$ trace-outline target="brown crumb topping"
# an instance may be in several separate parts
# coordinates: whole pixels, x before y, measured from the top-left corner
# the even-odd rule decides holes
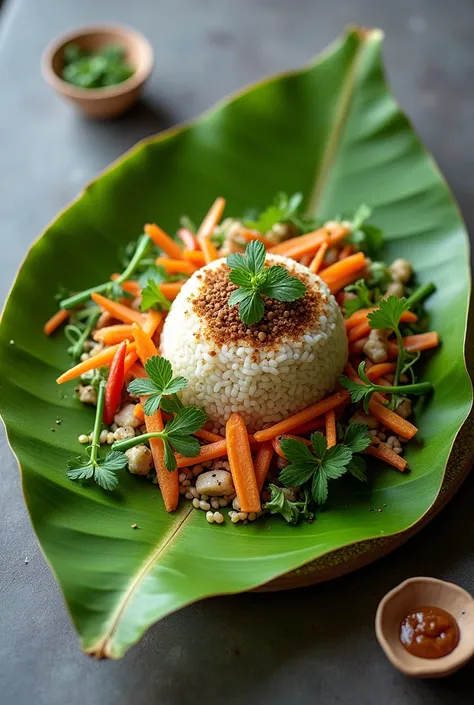
[[[239,319],[238,305],[230,307],[228,303],[230,295],[238,288],[228,278],[229,268],[223,263],[219,268],[211,269],[202,273],[204,281],[199,294],[192,302],[194,310],[208,325],[207,335],[218,346],[237,342],[257,348],[267,348],[277,345],[284,337],[291,340],[297,340],[308,330],[314,327],[321,314],[322,305],[326,300],[326,296],[312,287],[308,276],[289,269],[290,274],[299,278],[307,287],[305,296],[293,302],[281,302],[264,296],[265,310],[263,318],[256,324],[248,326]]]

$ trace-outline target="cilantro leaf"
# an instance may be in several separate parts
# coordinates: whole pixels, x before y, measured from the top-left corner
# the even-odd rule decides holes
[[[129,383],[128,388],[129,393],[134,396],[145,396],[156,393],[156,388],[154,384],[150,379],[146,378],[136,378]]]
[[[145,364],[145,370],[148,376],[155,386],[163,392],[171,381],[173,376],[173,373],[171,364],[167,359],[157,355],[156,355],[149,358]]]
[[[172,414],[176,413],[183,407],[182,403],[176,395],[171,396],[162,396],[160,404],[161,409],[167,413]]]
[[[295,214],[303,199],[302,193],[296,193],[289,197],[285,193],[281,192],[275,198],[272,204],[268,208],[261,212],[256,220],[247,220],[243,222],[248,227],[263,233],[270,231],[276,223],[287,222]]]
[[[353,284],[345,287],[344,291],[351,293],[356,297],[353,299],[348,299],[344,301],[344,308],[346,316],[350,316],[356,311],[362,308],[370,308],[374,306],[371,293],[364,279],[359,279]]]
[[[314,457],[309,448],[300,441],[293,438],[289,438],[281,437],[279,443],[280,447],[288,461],[295,463],[305,463],[307,462],[314,463]]]
[[[181,435],[175,433],[175,434],[168,436],[169,441],[176,451],[184,456],[189,457],[193,457],[198,455],[200,451],[200,445],[197,439],[191,436]]]
[[[371,209],[363,203],[357,210],[352,219],[351,224],[351,233],[347,240],[355,245],[365,254],[370,257],[374,257],[383,245],[383,232],[378,228],[365,222],[371,216]]]
[[[135,396],[147,396],[144,406],[145,415],[149,416],[155,413],[162,403],[163,396],[168,396],[167,407],[168,411],[172,405],[172,410],[175,411],[179,409],[180,405],[179,401],[170,401],[171,397],[184,388],[187,384],[187,380],[182,376],[173,377],[173,373],[171,364],[166,358],[156,355],[148,359],[145,365],[145,370],[149,378],[138,378],[132,381],[128,386],[129,393]]]
[[[72,480],[86,480],[93,477],[95,468],[89,459],[85,459],[80,456],[78,456],[68,460],[67,465],[67,476]]]
[[[312,446],[316,455],[319,459],[323,459],[327,449],[327,439],[320,432],[316,432],[311,435],[311,440]]]
[[[312,514],[307,510],[308,500],[307,496],[304,502],[294,502],[286,497],[285,490],[281,487],[274,485],[269,485],[270,495],[270,501],[265,503],[262,508],[266,512],[270,514],[281,514],[284,519],[290,524],[297,524],[300,517],[301,516],[312,520]]]
[[[404,297],[398,298],[392,294],[386,299],[381,299],[379,303],[379,308],[368,315],[368,320],[371,328],[376,329],[386,329],[396,331],[398,328],[402,314],[409,309],[409,304]]]
[[[364,459],[360,456],[356,455],[357,456],[353,456],[347,466],[347,472],[360,481],[367,482],[366,468],[366,464]]]
[[[279,476],[280,481],[287,487],[299,487],[302,485],[311,477],[315,470],[315,459],[313,456],[313,462],[293,463],[292,463],[282,470]]]
[[[366,385],[352,380],[345,376],[341,376],[339,380],[342,386],[350,392],[352,401],[357,404],[361,400],[365,399],[366,395],[370,394],[373,390]]]
[[[194,433],[202,427],[206,421],[206,413],[197,407],[183,407],[166,425],[165,429],[171,441],[174,434],[179,435],[188,435]]]
[[[315,502],[320,505],[324,504],[327,500],[328,496],[328,480],[325,473],[319,469],[318,471],[314,473],[311,488],[312,496]]]
[[[162,283],[168,280],[168,276],[164,268],[160,265],[152,264],[143,272],[139,278],[139,286],[143,289],[152,281],[156,284]]]
[[[143,406],[145,416],[152,416],[160,407],[162,399],[162,395],[158,392],[147,397]]]
[[[162,292],[156,282],[150,279],[148,282],[146,287],[142,289],[140,310],[144,312],[153,307],[160,311],[168,311],[171,305]]]
[[[177,466],[176,459],[170,444],[165,435],[162,438],[164,449],[164,463],[167,470],[171,472],[175,470]]]
[[[352,458],[352,450],[343,444],[338,444],[328,449],[324,457],[321,468],[327,479],[337,479],[346,473],[346,467]]]
[[[347,428],[344,437],[344,445],[348,447],[354,454],[362,451],[370,445],[370,439],[367,434],[367,426],[364,424],[356,422],[351,422]]]

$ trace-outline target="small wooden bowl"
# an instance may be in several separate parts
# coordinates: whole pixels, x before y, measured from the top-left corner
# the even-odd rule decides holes
[[[421,678],[431,678],[447,676],[465,665],[474,655],[474,599],[470,594],[455,584],[428,577],[415,577],[407,580],[386,594],[378,606],[375,623],[376,636],[386,655],[394,667],[406,675]],[[461,637],[456,648],[449,655],[436,659],[426,659],[415,656],[406,651],[400,642],[400,624],[406,613],[419,606],[434,606],[439,607],[450,613],[458,623]]]
[[[83,27],[62,35],[47,47],[42,58],[42,76],[56,91],[59,95],[70,101],[88,117],[102,119],[117,117],[133,105],[142,91],[145,83],[153,68],[153,49],[144,36],[132,29],[117,25]],[[114,86],[99,88],[82,88],[72,85],[61,78],[61,72],[64,66],[64,49],[69,43],[74,43],[84,50],[94,52],[113,44],[122,46],[125,53],[125,60],[136,70],[128,80]]]

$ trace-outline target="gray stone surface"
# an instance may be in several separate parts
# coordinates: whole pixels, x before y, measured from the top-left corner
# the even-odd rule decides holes
[[[386,58],[395,93],[438,160],[471,226],[474,218],[472,203],[474,123],[474,5],[468,0],[397,0],[331,0],[133,0],[7,0],[0,17],[0,234],[3,254],[0,260],[0,299],[4,298],[25,251],[55,213],[77,194],[84,183],[140,138],[176,122],[194,116],[227,93],[278,70],[303,64],[353,21],[386,29]],[[451,579],[474,592],[474,533],[472,529],[474,478],[470,477],[456,498],[428,528],[392,555],[362,571],[329,584],[295,592],[215,598],[181,611],[153,627],[121,663],[95,662],[82,655],[58,589],[36,543],[22,499],[16,465],[2,435],[0,442],[1,483],[0,596],[0,701],[6,705],[142,705],[157,701],[169,705],[187,705],[195,702],[262,705],[286,703],[438,705],[442,703],[472,703],[473,664],[444,681],[410,681],[391,669],[375,641],[372,622],[378,601],[388,589],[410,575],[425,574]],[[39,61],[44,45],[61,31],[84,22],[112,19],[130,24],[149,35],[156,52],[156,68],[141,106],[114,123],[87,123],[53,95],[39,76]]]

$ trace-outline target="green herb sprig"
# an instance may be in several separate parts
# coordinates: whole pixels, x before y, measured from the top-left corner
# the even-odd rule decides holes
[[[360,480],[365,480],[365,464],[363,458],[353,456],[364,450],[370,443],[365,425],[357,423],[351,423],[346,430],[343,441],[328,449],[326,438],[319,432],[313,433],[311,437],[311,449],[297,439],[285,438],[280,439],[280,446],[289,464],[280,474],[279,478],[283,485],[290,487],[298,487],[310,490],[313,499],[316,504],[321,505],[327,501],[329,480],[338,479],[348,472]]]
[[[118,480],[116,472],[125,468],[128,461],[125,455],[119,452],[113,450],[107,454],[104,458],[101,459],[97,456],[100,448],[100,436],[105,399],[105,391],[106,383],[103,379],[99,384],[97,405],[94,425],[92,443],[87,447],[86,451],[89,457],[85,458],[78,456],[70,459],[67,464],[67,474],[70,480],[88,480],[92,478],[102,488],[109,491],[115,489],[118,484]]]
[[[229,302],[230,307],[239,304],[239,316],[241,321],[249,326],[260,321],[264,314],[264,303],[263,296],[286,302],[294,301],[304,296],[306,292],[306,287],[298,278],[290,276],[285,268],[277,265],[265,268],[266,249],[260,241],[252,241],[246,247],[245,254],[235,253],[228,256],[226,262],[230,269],[229,278],[232,283],[236,284],[239,288],[230,295]]]
[[[62,72],[62,78],[69,83],[82,88],[93,89],[116,85],[130,78],[135,70],[125,61],[125,54],[123,48],[118,45],[111,45],[98,52],[88,52],[83,50],[76,44],[70,44],[65,47],[64,54],[64,68]]]
[[[281,223],[288,222],[296,213],[303,199],[302,193],[296,193],[290,196],[280,191],[274,199],[273,203],[267,208],[261,212],[256,220],[244,220],[244,225],[249,228],[256,230],[264,234],[271,230],[277,223]]]
[[[394,387],[398,386],[402,368],[405,360],[405,352],[402,335],[400,329],[401,316],[404,312],[409,310],[410,304],[405,297],[398,298],[392,294],[386,299],[381,299],[377,310],[368,315],[369,326],[373,329],[379,329],[392,331],[396,336],[398,347],[398,351],[397,364],[394,379]]]
[[[160,289],[157,283],[153,279],[149,279],[147,285],[142,289],[141,296],[141,303],[140,308],[142,312],[147,312],[150,308],[154,308],[160,311],[168,311],[171,305]]]
[[[305,518],[308,522],[312,522],[314,518],[314,513],[309,509],[312,501],[310,492],[306,488],[304,491],[304,501],[293,501],[287,498],[284,489],[273,484],[269,484],[269,488],[271,495],[270,500],[264,504],[262,508],[264,512],[271,514],[280,514],[288,523],[297,524],[300,518]]]
[[[200,446],[198,440],[192,434],[201,428],[206,421],[206,415],[201,409],[194,407],[181,407],[173,418],[167,422],[163,431],[144,434],[133,438],[115,442],[112,446],[112,450],[122,452],[134,446],[145,442],[153,438],[160,438],[164,445],[164,462],[168,471],[174,471],[177,465],[173,450],[187,457],[193,457],[199,454]]]
[[[92,293],[96,293],[109,294],[118,288],[121,293],[120,286],[125,280],[129,279],[136,269],[145,255],[152,242],[148,235],[143,235],[138,239],[135,252],[128,265],[119,277],[114,281],[108,281],[80,292],[68,298],[64,299],[60,302],[60,307],[64,309],[71,309],[89,300]]]
[[[175,395],[187,385],[187,380],[181,376],[174,377],[171,364],[167,359],[157,355],[149,358],[145,364],[145,370],[148,376],[147,378],[138,378],[132,381],[128,386],[129,393],[135,396],[147,396],[144,406],[144,411],[145,415],[153,415],[160,406],[167,412],[173,412],[183,407]],[[172,399],[168,399],[168,404],[165,403],[167,397]]]

